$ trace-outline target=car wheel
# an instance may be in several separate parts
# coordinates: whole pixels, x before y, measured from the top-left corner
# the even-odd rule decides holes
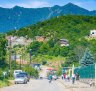
[[[25,81],[24,84],[27,84],[27,81]]]

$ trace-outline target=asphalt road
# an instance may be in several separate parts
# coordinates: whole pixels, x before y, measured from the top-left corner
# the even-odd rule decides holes
[[[32,80],[27,84],[18,84],[7,87],[0,89],[0,91],[71,91],[65,87],[64,88],[64,84],[63,86],[59,81],[52,81],[52,83],[49,83],[49,81],[45,79],[41,80]]]

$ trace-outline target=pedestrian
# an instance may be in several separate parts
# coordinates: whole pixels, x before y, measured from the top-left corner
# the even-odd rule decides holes
[[[72,84],[76,83],[75,82],[75,74],[72,74]]]
[[[65,81],[68,81],[68,75],[66,73]]]
[[[66,74],[65,72],[63,76],[64,78],[65,80],[66,78]]]
[[[62,75],[62,81],[64,78],[63,73]]]
[[[67,78],[68,80],[69,81],[70,81],[70,77],[69,74]]]
[[[51,83],[52,79],[52,75],[49,75],[49,83]]]
[[[76,80],[77,82],[80,78],[80,76],[77,72],[76,74]]]

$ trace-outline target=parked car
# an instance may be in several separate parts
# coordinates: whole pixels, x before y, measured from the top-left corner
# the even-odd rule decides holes
[[[30,76],[27,74],[29,73],[23,72],[18,73],[22,75],[25,77],[26,77],[28,82],[30,81]]]
[[[27,79],[24,75],[18,74],[17,74],[15,78],[15,84],[24,83],[22,84],[27,84]]]
[[[13,72],[14,77],[17,77],[15,76],[21,72],[23,71],[21,70],[14,70],[14,74]]]

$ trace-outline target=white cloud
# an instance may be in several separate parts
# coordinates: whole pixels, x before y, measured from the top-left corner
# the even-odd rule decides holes
[[[9,8],[11,8],[17,5],[22,7],[29,8],[36,8],[47,7],[51,6],[50,3],[41,1],[28,1],[30,2],[18,3],[10,3],[2,5],[0,7]]]
[[[24,4],[26,3],[19,5],[21,6],[29,8],[36,8],[45,7],[49,7],[51,5],[47,2],[35,1],[33,2],[28,3]]]
[[[81,2],[75,2],[73,3],[79,6],[82,6],[83,3]]]

